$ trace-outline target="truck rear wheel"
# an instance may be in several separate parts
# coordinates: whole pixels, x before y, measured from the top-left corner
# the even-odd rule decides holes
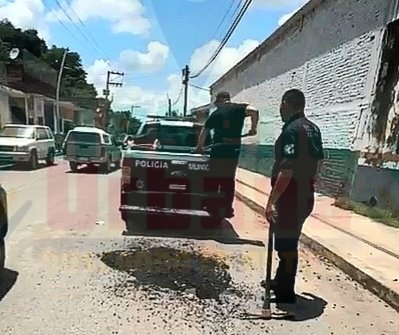
[[[55,159],[55,150],[51,149],[48,154],[47,159],[46,157],[46,162],[47,166],[51,166],[54,165]]]
[[[106,163],[101,164],[100,166],[101,172],[105,174],[109,174],[111,171],[111,159],[112,158],[108,157]]]
[[[70,170],[73,172],[77,172],[78,168],[78,164],[75,162],[69,162]]]

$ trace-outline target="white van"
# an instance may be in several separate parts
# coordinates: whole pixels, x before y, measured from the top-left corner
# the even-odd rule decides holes
[[[101,170],[105,173],[109,173],[111,170],[111,165],[114,164],[116,168],[120,168],[120,164],[122,159],[122,151],[120,145],[117,143],[112,135],[99,128],[93,127],[77,127],[69,131],[64,142],[64,147],[65,159],[70,163],[70,168],[73,172],[77,172],[79,165],[85,165],[89,166],[99,165]]]

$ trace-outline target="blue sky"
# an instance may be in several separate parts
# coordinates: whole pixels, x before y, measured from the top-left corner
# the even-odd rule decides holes
[[[104,86],[107,70],[112,70],[125,72],[122,88],[113,89],[114,99],[114,109],[127,108],[132,105],[141,105],[141,113],[163,110],[167,104],[167,93],[176,104],[176,108],[182,108],[182,99],[177,99],[181,90],[181,70],[186,64],[190,65],[192,72],[198,71],[207,61],[230,26],[239,0],[68,0],[0,0],[0,18],[7,18],[21,28],[36,28],[50,45],[65,46],[79,53],[87,71],[89,80],[95,84],[100,94]],[[191,82],[205,88],[251,51],[277,28],[281,19],[286,18],[307,1],[304,0],[254,0],[252,4],[219,57],[200,77]],[[190,88],[189,95],[190,108],[209,101],[208,91]]]

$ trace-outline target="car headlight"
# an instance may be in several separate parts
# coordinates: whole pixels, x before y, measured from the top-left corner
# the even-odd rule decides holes
[[[20,152],[25,152],[29,151],[29,147],[25,146],[17,146],[15,149],[15,151]]]

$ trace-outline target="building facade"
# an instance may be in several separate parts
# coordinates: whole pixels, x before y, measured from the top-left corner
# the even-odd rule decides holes
[[[306,112],[308,116],[320,126],[326,151],[326,159],[322,172],[318,191],[334,197],[350,197],[357,201],[368,201],[372,195],[378,199],[378,205],[382,207],[399,208],[399,154],[398,149],[399,113],[396,106],[399,100],[399,41],[398,0],[311,0],[263,43],[211,86],[212,96],[224,89],[232,94],[233,100],[249,102],[260,109],[259,133],[255,142],[244,145],[240,165],[250,170],[269,175],[274,158],[273,144],[281,129],[282,124],[278,110],[282,94],[289,88],[299,88],[305,93],[307,100]]]

